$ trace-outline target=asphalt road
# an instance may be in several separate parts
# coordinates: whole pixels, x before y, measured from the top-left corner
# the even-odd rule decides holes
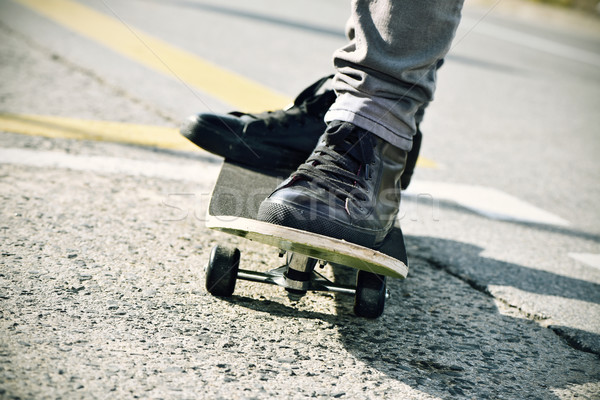
[[[351,297],[315,293],[296,300],[278,288],[240,282],[232,299],[215,299],[204,290],[202,270],[212,246],[220,242],[240,247],[244,268],[263,270],[279,265],[275,250],[205,229],[202,216],[221,161],[217,157],[183,146],[147,145],[149,126],[163,127],[167,137],[189,113],[273,104],[292,97],[311,82],[331,72],[331,52],[344,43],[343,28],[348,11],[347,1],[131,1],[1,1],[0,6],[0,251],[0,398],[408,398],[600,399],[600,131],[600,24],[599,19],[514,1],[467,3],[461,28],[439,76],[438,90],[424,122],[424,161],[403,201],[401,224],[409,251],[410,271],[407,280],[392,280],[385,314],[375,322],[353,317]],[[325,273],[339,281],[352,281],[352,271],[327,269]],[[108,128],[125,132],[115,142],[101,133]],[[103,125],[100,120],[136,125]]]

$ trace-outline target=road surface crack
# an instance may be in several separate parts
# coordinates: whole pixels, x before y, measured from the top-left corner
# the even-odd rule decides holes
[[[578,335],[574,335],[570,334],[570,328],[566,327],[549,324],[542,324],[541,322],[550,320],[549,316],[528,312],[519,307],[493,295],[488,288],[486,284],[481,283],[468,276],[453,271],[440,262],[436,260],[424,257],[421,255],[418,259],[430,265],[436,269],[444,272],[458,279],[467,284],[475,290],[495,300],[500,302],[507,307],[519,314],[522,318],[536,322],[541,326],[549,329],[570,347],[576,350],[593,354],[600,357],[600,352],[588,345],[583,341],[579,339]]]

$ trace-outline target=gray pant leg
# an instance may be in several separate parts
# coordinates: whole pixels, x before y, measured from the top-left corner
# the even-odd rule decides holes
[[[415,115],[418,109],[433,99],[437,63],[447,54],[459,22],[463,0],[352,0],[351,34],[349,44],[334,53],[334,65],[336,69],[334,88],[338,96],[325,117],[326,121],[340,120],[350,122],[373,133],[394,145],[407,150],[412,147],[412,137],[415,131]]]

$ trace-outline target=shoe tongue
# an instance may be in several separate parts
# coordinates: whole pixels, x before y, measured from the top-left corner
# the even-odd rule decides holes
[[[333,121],[328,127],[326,131],[326,145],[333,147],[341,156],[350,159],[359,168],[361,164],[368,164],[372,161],[373,153],[373,143],[371,139],[371,133],[350,123],[341,121]]]
[[[329,123],[326,130],[327,138],[331,140],[328,140],[333,143],[336,143],[344,139],[349,136],[357,130],[356,126],[348,122],[342,121],[334,121]]]
[[[335,92],[331,90],[315,96],[310,98],[309,98],[301,104],[296,106],[300,107],[304,107],[307,113],[311,115],[324,115],[325,113],[334,102],[336,98]]]
[[[329,92],[333,92],[333,88],[332,81],[333,75],[330,75],[319,80],[311,85],[305,89],[298,95],[294,101],[295,106],[299,106],[306,102],[312,98],[319,97]]]
[[[362,144],[370,133],[356,126],[351,123],[339,121],[334,121],[328,125],[326,132],[326,142],[328,145],[339,146],[337,145],[346,146],[344,145],[351,146],[350,150],[353,148]]]

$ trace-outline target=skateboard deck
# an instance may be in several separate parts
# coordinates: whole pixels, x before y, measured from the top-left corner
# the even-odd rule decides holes
[[[225,160],[211,196],[207,216],[206,225],[210,228],[276,247],[287,252],[301,254],[325,262],[342,265],[377,274],[398,278],[406,278],[408,271],[406,251],[401,229],[395,227],[382,246],[375,250],[345,241],[291,228],[271,224],[256,220],[260,204],[287,176],[286,174],[254,169]]]

